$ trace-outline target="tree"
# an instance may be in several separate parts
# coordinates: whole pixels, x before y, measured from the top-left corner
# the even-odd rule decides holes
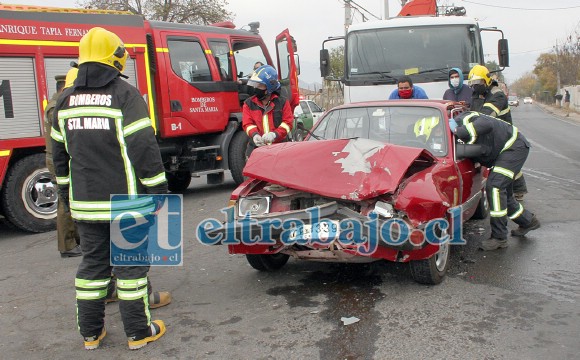
[[[540,85],[537,76],[531,72],[527,72],[521,77],[512,84],[511,83],[510,90],[511,88],[510,94],[517,93],[519,97],[531,96],[540,92]]]
[[[339,46],[330,50],[330,74],[335,78],[340,78],[344,76],[344,47],[343,45]]]
[[[487,61],[485,64],[485,66],[490,72],[494,72],[495,73],[492,73],[492,76],[497,76],[497,80],[500,82],[505,82],[503,74],[501,71],[498,71],[501,68],[499,67],[498,63],[494,60],[491,61]],[[496,73],[493,71],[497,71]]]
[[[228,4],[226,0],[79,0],[78,5],[84,8],[91,9],[116,10],[129,11],[133,13],[143,15],[146,19],[152,20],[205,25],[222,21],[231,20],[232,14],[224,8]]]
[[[557,91],[557,78],[558,58],[556,54],[546,53],[542,53],[536,61],[536,64],[534,68],[533,73],[538,77],[542,90],[548,91],[552,94],[555,94]]]

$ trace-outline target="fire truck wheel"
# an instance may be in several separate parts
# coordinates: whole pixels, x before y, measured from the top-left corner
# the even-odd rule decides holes
[[[5,184],[0,193],[0,200],[4,215],[11,224],[25,231],[39,233],[56,229],[57,203],[57,189],[52,177],[45,165],[45,154],[34,154],[18,160],[7,172]]]
[[[237,185],[241,184],[245,179],[242,173],[247,160],[246,153],[249,141],[249,138],[244,131],[238,131],[233,137],[229,147],[229,167],[233,178],[236,184]]]
[[[191,182],[191,173],[188,171],[179,171],[172,173],[166,173],[168,183],[168,187],[169,191],[174,192],[181,192],[187,189]]]

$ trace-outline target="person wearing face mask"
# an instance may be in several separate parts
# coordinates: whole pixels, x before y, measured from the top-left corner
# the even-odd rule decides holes
[[[242,124],[244,130],[251,140],[249,151],[253,150],[256,147],[287,141],[288,135],[292,129],[293,121],[293,115],[291,107],[287,99],[282,96],[279,91],[281,86],[278,80],[277,72],[271,65],[263,65],[256,69],[247,84],[255,88],[254,95],[245,100],[243,107]]]
[[[491,78],[488,70],[485,66],[479,65],[475,65],[471,70],[468,77],[468,84],[473,90],[472,103],[470,107],[470,111],[476,111],[482,114],[489,115],[500,119],[512,124],[512,118],[507,96],[500,88],[497,82]],[[515,176],[513,187],[514,196],[517,201],[522,201],[526,193],[528,192],[526,182],[522,172],[520,170]]]
[[[400,99],[428,99],[426,92],[418,86],[414,86],[411,78],[407,76],[402,76],[404,77],[399,78],[397,84],[398,88],[392,91],[389,97],[389,100]]]
[[[475,65],[470,71],[468,78],[468,84],[473,89],[472,102],[470,108],[471,111],[475,111],[498,118],[512,124],[512,119],[507,97],[505,93],[500,88],[497,82],[491,78],[488,70],[485,66],[479,65]]]
[[[471,106],[473,90],[468,86],[464,86],[464,79],[463,74],[461,69],[457,68],[453,68],[449,70],[449,89],[446,90],[443,96],[443,100],[449,100],[459,102],[464,102],[470,106]]]

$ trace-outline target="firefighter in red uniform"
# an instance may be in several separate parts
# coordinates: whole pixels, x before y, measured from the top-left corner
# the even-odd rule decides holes
[[[279,82],[276,70],[271,65],[264,65],[255,70],[247,85],[255,87],[255,94],[244,102],[243,109],[243,128],[252,141],[251,148],[287,141],[293,122],[293,114],[288,100],[281,96],[279,92],[281,86]]]
[[[139,91],[119,77],[124,69],[128,54],[119,36],[102,28],[95,27],[82,37],[79,44],[79,70],[74,85],[63,92],[56,105],[52,131],[53,158],[59,191],[59,201],[63,201],[69,207],[80,235],[83,257],[75,278],[78,329],[84,338],[84,347],[89,350],[98,348],[106,333],[104,325],[105,307],[108,286],[111,280],[110,250],[111,232],[111,194],[163,194],[167,192],[165,173],[146,104]],[[147,275],[150,266],[120,266],[113,269],[117,277],[117,294],[120,301],[119,307],[130,349],[137,349],[159,338],[167,331],[162,320],[150,320]]]

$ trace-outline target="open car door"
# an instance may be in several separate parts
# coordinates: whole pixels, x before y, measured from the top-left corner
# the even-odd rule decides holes
[[[299,89],[298,85],[299,65],[298,55],[294,53],[298,50],[297,49],[295,41],[286,28],[285,30],[276,37],[277,66],[280,83],[282,87],[281,94],[288,99],[293,111],[299,103]]]

